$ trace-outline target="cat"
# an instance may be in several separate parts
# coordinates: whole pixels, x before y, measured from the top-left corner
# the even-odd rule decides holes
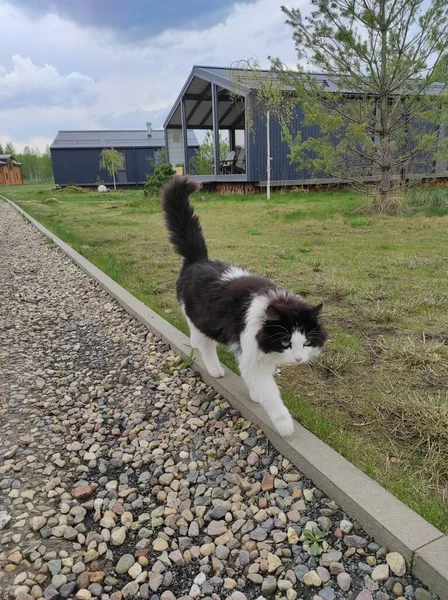
[[[209,375],[217,378],[225,375],[217,355],[217,343],[223,344],[230,348],[237,357],[241,374],[248,387],[251,399],[262,405],[280,435],[286,437],[294,433],[294,422],[283,402],[274,378],[277,366],[304,364],[320,354],[327,336],[319,320],[322,304],[312,307],[292,292],[281,289],[269,280],[252,274],[240,267],[209,259],[207,247],[199,220],[189,200],[190,195],[200,187],[188,177],[175,177],[162,190],[162,202],[169,238],[175,250],[184,260],[177,283],[177,297],[189,327],[191,347],[199,351]]]

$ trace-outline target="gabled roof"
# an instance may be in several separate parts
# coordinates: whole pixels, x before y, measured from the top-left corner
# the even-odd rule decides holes
[[[219,89],[219,120],[221,129],[244,129],[244,102],[236,102],[235,91],[243,99],[251,89],[245,85],[236,85],[236,78],[232,75],[235,70],[216,67],[210,67],[194,66],[187,80],[166,119],[164,123],[164,128],[181,128],[181,102],[184,98],[187,121],[187,127],[191,129],[210,129],[212,125],[212,119],[211,84],[216,84]]]
[[[261,78],[265,79],[269,78],[278,79],[278,74],[271,70],[258,70],[255,77],[252,71],[238,68],[203,66],[194,66],[187,80],[163,124],[165,128],[170,127],[181,128],[181,101],[184,100],[186,109],[187,127],[193,129],[210,129],[212,125],[211,96],[211,84],[216,84],[218,88],[219,102],[218,118],[221,129],[244,129],[243,113],[244,109],[244,102],[235,102],[235,98],[239,96],[245,99],[251,91],[257,89]],[[319,83],[326,92],[338,92],[342,91],[333,77],[323,73],[310,73],[309,74]],[[446,86],[435,83],[425,92],[429,95],[439,95]],[[294,88],[283,83],[281,87],[286,91]],[[360,93],[355,91],[344,90],[348,93]]]
[[[218,88],[219,100],[219,121],[221,129],[244,129],[244,103],[235,101],[239,97],[246,98],[250,91],[256,89],[259,81],[258,77],[267,78],[278,78],[277,72],[270,70],[259,70],[255,78],[250,70],[226,67],[194,66],[187,80],[166,119],[163,127],[181,127],[181,102],[184,98],[187,120],[187,127],[193,129],[208,129],[212,127],[211,97],[211,84],[216,84]],[[337,91],[337,87],[323,74],[313,74],[330,91]],[[284,85],[284,90],[291,89]]]
[[[215,83],[225,86],[230,85],[230,89],[240,88],[241,92],[246,92],[256,89],[258,85],[259,77],[266,79],[278,79],[278,75],[276,71],[264,69],[256,70],[258,76],[254,77],[253,72],[248,69],[225,67],[196,66],[192,69],[201,75],[206,75]],[[329,76],[321,73],[311,73],[318,83],[319,81],[326,87],[328,91],[337,91],[337,86],[329,80]],[[285,85],[281,86],[288,90],[288,86]]]
[[[51,149],[64,148],[130,148],[134,147],[153,148],[160,148],[165,146],[165,135],[164,130],[153,129],[150,137],[146,130],[123,130],[119,131],[115,130],[67,131],[59,131],[55,139],[51,145]],[[194,133],[190,130],[188,133],[188,145],[194,147],[200,145]]]

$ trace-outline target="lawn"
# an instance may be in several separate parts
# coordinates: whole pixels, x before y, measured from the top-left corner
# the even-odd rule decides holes
[[[312,303],[323,301],[325,322],[330,334],[327,350],[317,365],[285,369],[279,379],[288,407],[299,421],[441,530],[448,531],[448,211],[441,208],[420,208],[400,217],[375,216],[353,213],[365,200],[352,191],[274,194],[270,202],[258,195],[226,196],[196,193],[194,201],[204,229],[211,256],[243,266],[305,296]],[[104,271],[184,332],[187,328],[175,300],[174,288],[180,262],[168,243],[158,199],[145,199],[141,190],[125,190],[101,195],[96,192],[72,194],[46,186],[4,187],[0,190]],[[222,349],[222,361],[234,368],[232,357]],[[47,203],[52,196],[60,202]]]

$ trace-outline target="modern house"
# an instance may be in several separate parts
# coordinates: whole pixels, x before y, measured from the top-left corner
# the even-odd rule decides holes
[[[196,179],[210,185],[234,184],[247,190],[266,185],[267,175],[267,114],[256,101],[257,80],[246,70],[216,67],[194,66],[185,84],[168,115],[164,125],[167,132],[178,131],[185,148],[188,143],[188,130],[212,130],[214,142],[214,172],[210,175],[192,175]],[[280,125],[277,119],[270,115],[270,128],[271,186],[284,186],[337,183],[342,181],[323,175],[319,178],[306,169],[300,169],[289,160],[289,147],[283,139]],[[446,167],[434,163],[428,164],[428,156],[416,156],[412,168],[412,176],[447,177]],[[297,104],[291,127],[301,134],[303,140],[318,136],[318,126],[302,126],[303,114],[301,107]],[[228,131],[229,149],[232,153],[230,163],[219,156],[219,135],[221,131]],[[336,85],[324,74],[315,74],[316,80],[331,93],[339,91]],[[275,77],[272,71],[260,71],[259,77]],[[440,86],[431,93],[440,93],[444,86]],[[186,164],[187,173],[190,166]],[[285,88],[286,93],[292,91]]]
[[[148,125],[147,130],[107,131],[59,131],[50,148],[55,183],[62,186],[72,183],[82,186],[96,186],[100,181],[108,185],[112,183],[112,177],[104,170],[100,169],[100,153],[105,148],[114,148],[123,154],[123,164],[117,175],[116,181],[118,185],[136,185],[145,183],[147,174],[153,173],[156,153],[168,145],[170,155],[173,166],[185,163],[184,157],[186,152],[188,159],[193,156],[199,144],[193,131],[187,132],[187,141],[185,149],[179,134],[167,138],[164,130],[154,130]]]
[[[0,154],[0,184],[10,185],[23,184],[23,178],[21,166],[21,163],[15,160],[14,156],[10,154]]]

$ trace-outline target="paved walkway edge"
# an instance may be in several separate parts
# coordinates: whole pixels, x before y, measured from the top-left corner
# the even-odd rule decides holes
[[[417,514],[297,422],[294,435],[287,439],[281,438],[272,427],[266,414],[261,407],[250,400],[243,379],[225,367],[225,376],[217,380],[208,374],[200,358],[194,361],[194,367],[200,374],[202,379],[228,400],[246,418],[258,424],[275,448],[294,464],[320,488],[340,505],[342,509],[361,523],[365,530],[391,551],[400,552],[412,567],[412,573],[443,600],[448,600],[448,537]],[[42,233],[49,238],[86,273],[97,281],[127,312],[135,317],[154,333],[162,338],[175,351],[185,356],[190,354],[189,338],[174,327],[42,225],[13,202],[0,195],[5,200],[37,228]]]

